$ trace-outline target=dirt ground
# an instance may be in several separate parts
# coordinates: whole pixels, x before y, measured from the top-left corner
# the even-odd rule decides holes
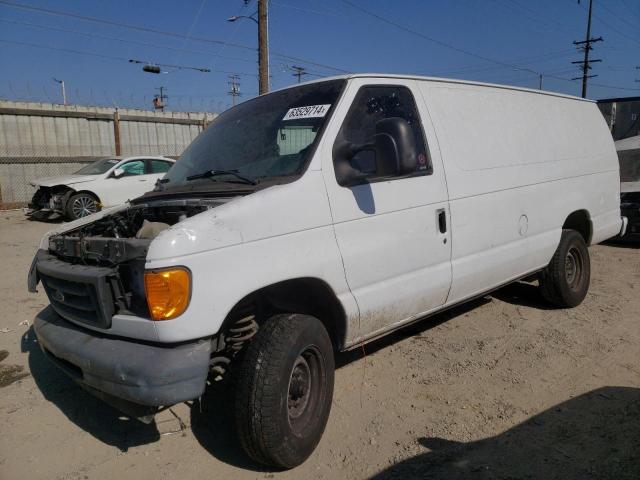
[[[640,478],[640,249],[631,245],[600,245],[591,248],[592,280],[589,296],[579,308],[553,311],[545,306],[533,285],[518,282],[497,292],[493,296],[423,322],[365,348],[338,358],[334,403],[326,432],[317,450],[303,466],[288,472],[268,471],[246,459],[239,448],[229,419],[229,396],[219,389],[210,389],[199,405],[180,405],[162,413],[151,426],[128,420],[86,393],[47,362],[38,348],[29,325],[34,315],[48,303],[43,293],[28,294],[25,278],[40,237],[51,225],[26,221],[20,212],[1,212],[0,217],[0,353],[0,393],[0,479],[92,479],[311,478],[326,479],[399,478],[532,478],[537,479]]]

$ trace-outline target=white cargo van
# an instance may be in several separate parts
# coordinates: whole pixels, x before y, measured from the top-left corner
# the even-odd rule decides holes
[[[231,376],[235,381],[237,432],[247,453],[256,460],[288,469],[304,461],[319,442],[330,412],[334,375],[334,353],[353,348],[403,326],[523,278],[538,275],[543,296],[559,308],[578,306],[588,292],[590,273],[588,247],[622,232],[619,168],[613,140],[595,103],[553,93],[443,79],[382,75],[352,75],[295,86],[252,99],[223,113],[191,144],[155,190],[131,202],[60,227],[44,237],[28,277],[31,291],[41,282],[52,304],[38,315],[33,326],[43,351],[79,384],[133,415],[202,396],[208,375],[212,381]]]

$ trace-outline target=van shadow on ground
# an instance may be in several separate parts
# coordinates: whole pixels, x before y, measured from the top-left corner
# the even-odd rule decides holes
[[[161,437],[154,423],[148,425],[134,420],[127,419],[118,411],[85,391],[47,359],[38,344],[32,326],[23,336],[21,342],[21,350],[28,353],[28,363],[31,374],[37,386],[47,400],[55,404],[68,419],[103,443],[114,446],[122,451],[127,451],[130,447],[155,442]]]
[[[623,387],[605,387],[584,394],[555,406],[496,436],[475,442],[464,443],[438,438],[423,438],[418,441],[430,451],[396,464],[374,476],[373,480],[408,479],[520,479],[546,480],[611,479],[619,480],[640,478],[640,389]]]
[[[610,239],[604,242],[603,245],[613,247],[623,248],[630,249],[640,249],[640,240],[625,240],[617,238],[613,238],[615,239]]]

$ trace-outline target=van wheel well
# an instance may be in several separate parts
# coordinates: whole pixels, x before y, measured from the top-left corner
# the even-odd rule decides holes
[[[297,313],[310,315],[319,319],[323,324],[328,332],[335,350],[339,350],[343,347],[346,331],[346,315],[342,306],[330,286],[323,281],[315,278],[308,277],[289,280],[277,283],[260,289],[244,297],[229,313],[221,329],[223,333],[239,319],[253,314],[258,324],[278,313]]]
[[[562,227],[564,229],[574,230],[581,234],[585,242],[585,244],[590,245],[592,236],[592,227],[588,211],[584,210],[577,210],[570,214],[565,221]]]

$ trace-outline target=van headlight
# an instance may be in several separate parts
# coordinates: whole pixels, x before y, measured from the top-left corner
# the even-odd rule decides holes
[[[170,267],[172,268],[150,270],[145,272],[144,276],[145,294],[152,320],[169,320],[177,317],[185,311],[189,303],[191,294],[191,275],[189,270],[184,267]]]

